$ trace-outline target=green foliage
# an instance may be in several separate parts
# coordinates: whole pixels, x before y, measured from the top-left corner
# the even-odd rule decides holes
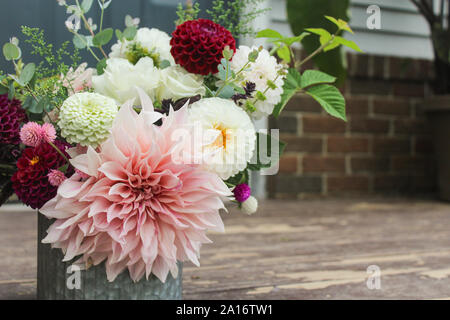
[[[187,21],[198,19],[197,18],[200,11],[199,3],[196,3],[192,4],[191,2],[187,2],[185,7],[183,7],[182,2],[178,4],[176,13],[178,17],[178,18],[175,22],[176,25],[179,25]]]
[[[113,35],[114,32],[112,28],[109,28],[105,29],[96,34],[93,38],[93,45],[99,47],[108,44],[111,39],[112,39]]]
[[[129,44],[127,48],[126,56],[129,61],[133,64],[136,64],[141,58],[148,57],[152,59],[155,66],[159,67],[161,63],[161,59],[159,54],[153,50],[149,50],[138,43],[136,42],[132,42],[134,43]]]
[[[337,88],[331,85],[336,79],[336,78],[320,71],[312,70],[305,71],[302,75],[294,68],[289,68],[283,87],[283,91],[280,103],[275,106],[273,114],[276,118],[279,115],[290,99],[298,92],[304,92],[312,97],[323,107],[326,112],[335,117],[346,120],[345,109],[345,99]]]
[[[248,164],[247,169],[253,171],[258,171],[262,169],[269,168],[276,164],[284,151],[286,144],[283,142],[270,135],[259,132],[257,132],[257,148],[254,154],[252,161]],[[278,144],[278,150],[272,150],[272,145],[275,145]],[[272,151],[278,151],[278,154],[272,154]],[[263,143],[261,142],[265,139],[266,141]]]
[[[226,2],[223,0],[212,0],[212,10],[207,9],[206,11],[212,20],[229,30],[235,38],[239,38],[241,36],[252,36],[256,34],[251,24],[257,17],[265,13],[271,9],[254,9],[265,0],[231,0]]]
[[[348,12],[349,6],[349,0],[341,0],[337,1],[325,0],[287,0],[287,10],[289,23],[294,34],[300,34],[308,28],[319,29],[325,29],[330,35],[336,32],[336,23],[344,25],[341,23],[349,20]],[[345,57],[341,48],[337,48],[316,56],[313,60],[320,70],[332,75],[338,78],[337,84],[342,85],[346,77],[346,64]],[[328,37],[324,35],[318,38],[316,37],[307,37],[302,42],[304,49],[310,54],[322,45],[319,39],[324,40]],[[336,17],[331,19],[324,19],[324,15]],[[337,36],[341,35],[338,32]]]
[[[15,45],[9,42],[7,43],[5,43],[3,47],[3,52],[5,59],[9,61],[16,60],[20,59],[21,53],[20,48]]]

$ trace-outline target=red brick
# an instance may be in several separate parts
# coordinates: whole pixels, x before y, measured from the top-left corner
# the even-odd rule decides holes
[[[387,157],[351,157],[351,169],[353,173],[366,172],[383,172],[389,169],[390,163],[390,159]]]
[[[432,173],[434,170],[434,159],[430,157],[426,157],[422,156],[423,157],[411,156],[394,156],[392,159],[392,167],[393,171],[401,172],[420,173]]]
[[[327,146],[328,152],[342,153],[351,152],[368,152],[369,146],[368,148],[369,141],[368,143],[368,138],[356,137],[333,136],[328,137]]]
[[[373,153],[410,153],[410,140],[408,139],[395,138],[381,137],[375,137],[373,144]]]
[[[302,120],[303,132],[306,133],[345,133],[346,124],[344,121],[332,117],[327,115],[322,116],[303,116]]]
[[[407,191],[411,189],[411,181],[410,177],[404,175],[386,174],[380,174],[375,176],[374,181],[374,189],[375,191],[403,192]]]
[[[351,71],[349,68],[349,72],[352,76],[357,77],[366,77],[368,76],[369,64],[369,55],[365,54],[359,54],[355,56],[355,64],[353,65]]]
[[[350,79],[350,91],[352,94],[365,95],[369,94],[384,95],[390,95],[392,91],[392,85],[390,81],[382,80],[378,80],[356,79]]]
[[[345,173],[345,157],[330,157],[312,156],[308,155],[303,158],[303,172],[308,173],[317,173],[334,172],[338,172]]]
[[[430,175],[421,175],[413,176],[413,185],[414,191],[419,192],[427,192],[425,193],[435,192],[437,188],[436,183],[436,178],[434,174]]]
[[[410,115],[410,105],[408,99],[399,99],[379,98],[375,98],[373,104],[373,110],[375,114],[396,115]]]
[[[287,111],[295,111],[304,112],[321,113],[322,111],[322,107],[311,97],[305,94],[301,94],[293,97],[288,103],[284,110]]]
[[[424,97],[425,93],[425,87],[424,83],[414,83],[396,82],[398,83],[394,83],[393,91],[395,96],[401,96],[420,97]]]
[[[322,153],[322,138],[316,138],[291,136],[287,136],[281,135],[280,139],[287,144],[285,152],[299,152],[318,153]]]
[[[369,189],[369,178],[365,176],[341,176],[337,177],[327,177],[327,184],[328,192],[334,192],[332,193],[342,192],[346,192],[350,191],[355,192],[367,193]]]
[[[391,79],[416,79],[418,75],[418,65],[417,60],[407,58],[389,57],[389,73]]]
[[[386,60],[387,58],[383,56],[373,56],[373,77],[377,79],[384,79],[385,77],[385,68]]]
[[[358,117],[360,118],[352,118],[350,121],[350,128],[351,132],[362,133],[388,133],[389,129],[389,121],[387,120],[375,119],[370,119],[364,118]]]
[[[282,173],[296,173],[298,168],[298,157],[294,155],[284,155],[280,158],[279,165],[279,171]]]
[[[346,114],[349,115],[367,115],[368,113],[369,104],[368,101],[368,97],[346,97]]]
[[[414,152],[420,154],[429,154],[433,152],[434,150],[433,142],[431,137],[425,136],[420,136],[415,139],[414,146]]]
[[[394,121],[394,132],[400,134],[423,134],[428,132],[429,130],[428,122],[424,119],[399,119]]]

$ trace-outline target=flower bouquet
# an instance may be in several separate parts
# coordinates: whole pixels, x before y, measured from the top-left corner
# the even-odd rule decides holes
[[[236,45],[236,38],[252,32],[247,23],[262,11],[255,11],[238,19],[228,19],[223,1],[217,0],[208,12],[211,19],[197,19],[200,8],[189,3],[179,7],[176,27],[171,36],[155,28],[139,27],[139,20],[126,16],[124,31],[103,27],[103,14],[112,1],[98,0],[102,15],[98,26],[88,16],[93,0],[70,1],[58,0],[59,5],[67,7],[66,27],[73,35],[73,46],[65,42],[59,50],[47,43],[41,30],[25,27],[21,28],[34,54],[43,58],[40,64],[22,62],[18,38],[14,37],[2,47],[5,58],[13,64],[15,73],[0,75],[1,203],[13,193],[25,204],[39,211],[38,295],[42,298],[181,298],[180,262],[189,261],[199,266],[200,245],[211,242],[206,235],[207,230],[225,231],[219,211],[225,209],[224,200],[233,201],[246,214],[255,213],[258,204],[249,187],[249,172],[262,170],[272,174],[284,146],[274,134],[256,130],[252,120],[271,115],[278,116],[292,96],[301,91],[311,96],[331,115],[345,120],[345,101],[333,84],[336,78],[316,70],[298,71],[301,66],[317,54],[344,45],[358,49],[356,45],[340,36],[342,32],[351,30],[345,21],[325,17],[336,25],[336,34],[312,28],[295,37],[286,37],[271,29],[256,32],[256,37],[267,39],[271,49]],[[321,46],[303,61],[296,61],[291,46],[311,36],[319,36]],[[70,273],[67,267],[85,270],[83,296],[71,292],[65,284]],[[80,61],[79,50],[88,50],[97,62],[93,69]],[[239,12],[256,0],[236,0],[229,6]],[[115,41],[108,54],[106,47]]]

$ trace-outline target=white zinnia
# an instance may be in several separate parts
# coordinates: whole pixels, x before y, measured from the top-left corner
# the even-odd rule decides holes
[[[110,56],[112,58],[126,58],[126,55],[129,49],[130,44],[136,43],[151,52],[157,53],[161,61],[165,60],[169,61],[171,65],[175,64],[174,60],[170,52],[171,48],[170,43],[171,38],[168,34],[158,29],[154,28],[148,29],[147,27],[138,29],[138,30],[134,39],[130,41],[126,40],[119,41],[112,46]]]
[[[262,49],[259,53],[258,57],[255,62],[250,63],[249,70],[245,71],[242,73],[245,80],[255,83],[256,87],[256,91],[264,92],[268,86],[267,83],[268,80],[273,81],[277,87],[276,89],[268,89],[265,95],[267,99],[264,101],[257,101],[255,104],[256,111],[250,115],[256,119],[272,114],[275,105],[281,101],[281,95],[283,91],[282,87],[284,82],[282,76],[277,77],[279,70],[283,68],[282,64],[278,64],[276,60],[266,49]],[[248,56],[251,51],[259,49],[255,46],[251,47],[241,45],[236,51],[230,64],[232,70],[236,72],[243,68],[248,61]],[[274,81],[275,77],[278,79]]]
[[[194,96],[200,94],[202,97],[205,93],[205,88],[203,85],[203,77],[199,75],[193,74],[188,72],[179,65],[174,65],[161,70],[160,84],[157,90],[157,98],[160,102],[164,99],[172,99],[175,101],[181,98]]]
[[[77,143],[83,146],[91,146],[95,147],[108,138],[114,120],[118,112],[118,107],[113,99],[104,96],[96,93],[84,92],[74,94],[64,101],[60,109],[58,125],[61,130],[61,135],[70,143]]]
[[[256,142],[256,135],[254,126],[251,120],[245,111],[237,106],[233,101],[220,98],[205,98],[192,104],[189,110],[189,118],[192,123],[202,129],[204,135],[208,135],[210,141],[203,148],[203,153],[205,156],[203,165],[208,170],[217,173],[221,178],[225,180],[245,169],[253,154]]]
[[[155,95],[155,91],[158,86],[160,78],[160,70],[155,67],[151,58],[146,57],[141,59],[134,65],[125,59],[119,58],[111,58],[107,60],[107,66],[101,76],[92,76],[92,83],[94,91],[114,99],[120,104],[122,104],[131,99],[135,98],[134,102],[137,106],[140,102],[139,97],[136,87],[140,87],[148,95],[154,100]]]

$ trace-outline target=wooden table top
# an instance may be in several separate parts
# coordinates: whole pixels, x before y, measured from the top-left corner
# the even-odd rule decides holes
[[[234,208],[223,214],[226,227],[226,234],[211,233],[210,237],[215,243],[202,247],[201,268],[185,263],[184,274],[184,299],[450,299],[450,204],[427,200],[397,199],[378,199],[267,201],[260,203],[260,211],[252,217],[244,215]],[[0,299],[34,299],[36,288],[36,213],[20,207],[3,207],[0,212]],[[367,282],[369,275],[367,268],[373,264],[380,270],[380,289],[368,289]]]

